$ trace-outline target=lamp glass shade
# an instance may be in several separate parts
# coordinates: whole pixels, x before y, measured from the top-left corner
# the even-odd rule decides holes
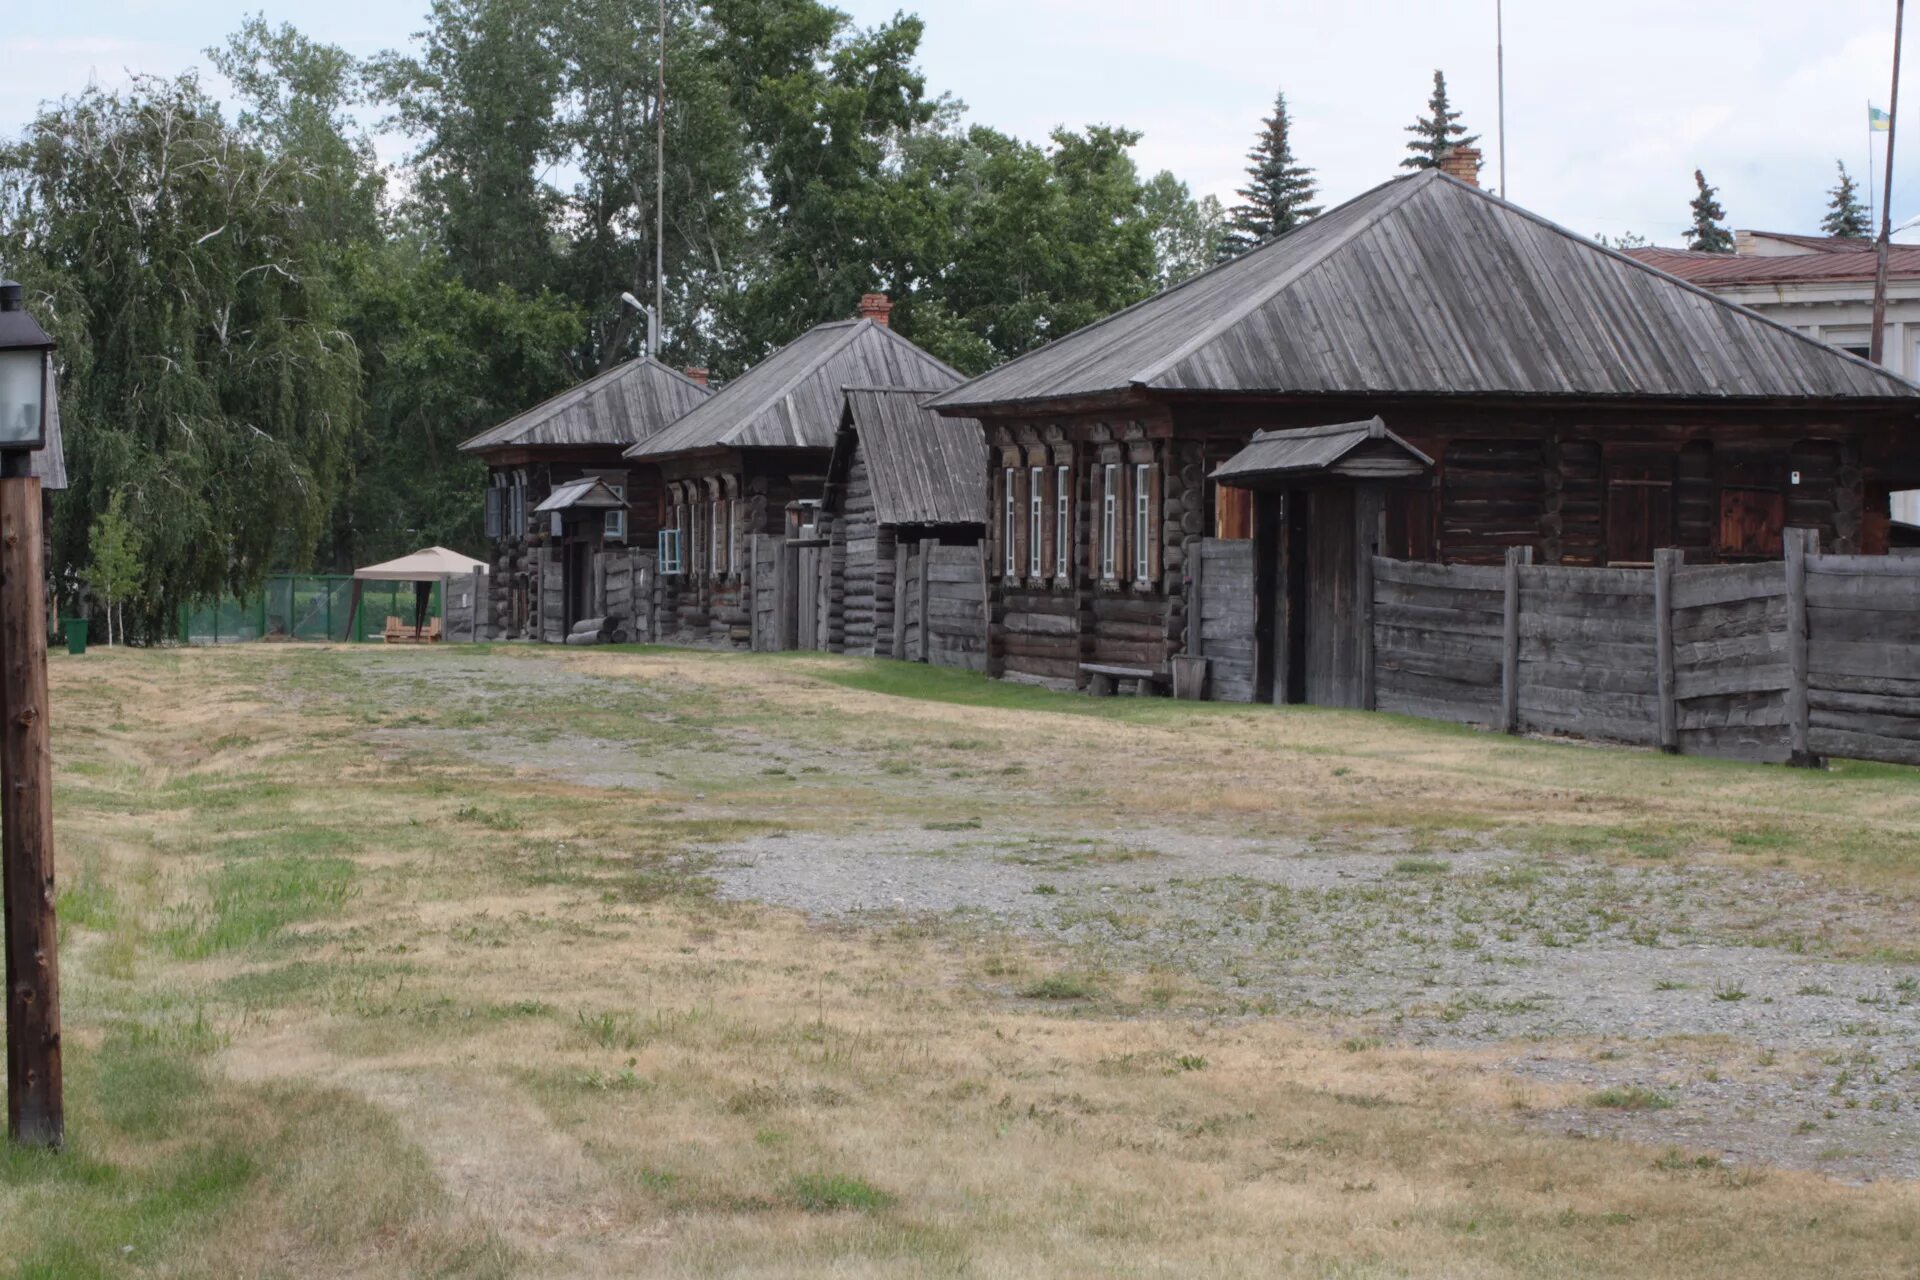
[[[38,449],[44,445],[44,415],[46,351],[37,348],[0,350],[0,450]]]

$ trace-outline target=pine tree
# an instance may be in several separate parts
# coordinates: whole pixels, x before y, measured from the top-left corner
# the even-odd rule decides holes
[[[1428,104],[1429,114],[1406,127],[1406,131],[1416,136],[1407,143],[1409,154],[1400,167],[1417,170],[1437,167],[1449,150],[1476,144],[1480,135],[1469,135],[1459,121],[1461,113],[1452,109],[1443,72],[1437,69],[1434,73],[1434,89]]]
[[[1695,176],[1698,193],[1690,206],[1694,221],[1687,232],[1687,249],[1724,254],[1733,250],[1733,236],[1722,223],[1727,214],[1717,199],[1717,189],[1708,184],[1701,170],[1696,169]]]
[[[1228,210],[1226,231],[1219,246],[1219,260],[1224,261],[1289,232],[1321,212],[1321,207],[1309,204],[1318,190],[1310,168],[1295,162],[1290,139],[1291,122],[1283,92],[1277,92],[1272,115],[1266,119],[1248,158],[1248,185],[1236,191],[1242,200]]]
[[[1821,226],[1825,234],[1840,238],[1865,240],[1871,237],[1871,215],[1859,198],[1856,183],[1847,172],[1843,162],[1836,161],[1838,176],[1837,186],[1829,191],[1830,202]]]

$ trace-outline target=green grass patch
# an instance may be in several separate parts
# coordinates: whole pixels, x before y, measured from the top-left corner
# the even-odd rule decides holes
[[[161,934],[175,954],[191,960],[280,939],[287,926],[338,912],[351,895],[355,864],[341,857],[293,857],[230,862],[214,877],[210,902],[177,910],[174,923]]]
[[[1058,973],[1041,978],[1021,989],[1019,994],[1024,998],[1053,1001],[1072,1001],[1092,999],[1097,995],[1097,986],[1090,977],[1081,974]]]
[[[1595,1108],[1641,1112],[1655,1111],[1669,1109],[1674,1105],[1673,1099],[1665,1094],[1639,1086],[1610,1086],[1590,1094],[1586,1104]]]
[[[887,1209],[897,1202],[894,1196],[857,1177],[829,1174],[803,1174],[793,1177],[788,1186],[788,1195],[803,1210],[814,1213],[828,1213],[846,1211],[871,1212]]]

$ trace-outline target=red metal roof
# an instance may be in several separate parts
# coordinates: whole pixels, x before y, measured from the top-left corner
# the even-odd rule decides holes
[[[1747,256],[1656,247],[1628,249],[1628,255],[1647,265],[1703,287],[1873,280],[1877,254],[1856,252],[1817,252],[1778,256]],[[1889,279],[1920,280],[1920,245],[1892,245],[1889,254]]]

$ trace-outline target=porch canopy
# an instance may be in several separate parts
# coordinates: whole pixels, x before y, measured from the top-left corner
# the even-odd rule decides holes
[[[450,578],[489,571],[486,563],[440,546],[433,546],[392,560],[356,569],[349,618],[357,618],[362,601],[363,583],[367,581],[412,582],[416,585],[416,601],[414,637],[418,641],[424,629],[433,586]]]
[[[1378,416],[1368,420],[1315,427],[1257,432],[1247,446],[1212,472],[1215,483],[1248,489],[1281,489],[1323,480],[1390,481],[1419,479],[1431,470],[1434,460],[1388,429]]]
[[[540,514],[573,510],[607,510],[624,508],[625,502],[606,481],[596,478],[588,478],[564,483],[556,487],[547,498],[534,508],[535,514]]]

